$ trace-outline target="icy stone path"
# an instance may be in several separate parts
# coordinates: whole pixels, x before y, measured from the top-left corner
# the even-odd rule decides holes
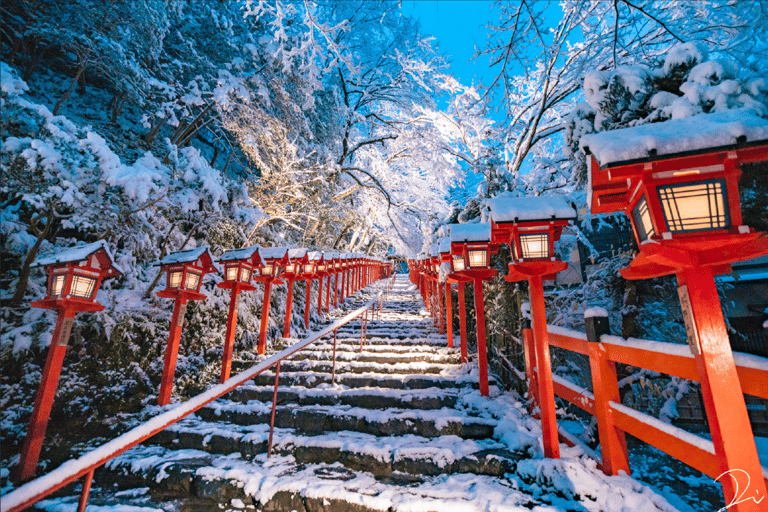
[[[353,323],[339,330],[335,385],[331,383],[332,340],[320,342],[282,365],[272,458],[266,458],[274,374],[265,374],[115,460],[97,472],[89,511],[149,512],[155,510],[171,511],[254,510],[277,512],[386,511],[408,512],[515,511],[670,511],[677,510],[648,487],[628,477],[606,477],[579,450],[562,447],[563,459],[555,461],[542,458],[539,426],[511,394],[500,394],[493,385],[491,399],[479,396],[476,364],[460,365],[458,350],[446,348],[446,339],[435,331],[417,292],[405,276],[400,276],[380,319],[369,324],[366,347],[359,352],[359,323]],[[44,501],[42,508],[53,511],[75,510],[76,497]],[[351,298],[348,307],[355,308],[379,289],[379,283]]]

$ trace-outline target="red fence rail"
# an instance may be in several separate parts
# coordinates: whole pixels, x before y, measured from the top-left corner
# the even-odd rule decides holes
[[[51,472],[27,483],[1,497],[0,512],[17,512],[31,506],[53,493],[81,477],[85,476],[78,511],[83,512],[87,503],[94,471],[109,461],[249,381],[270,368],[275,367],[275,397],[278,389],[279,368],[282,361],[333,332],[335,345],[337,329],[359,318],[361,322],[361,349],[367,323],[369,310],[374,317],[380,312],[394,284],[396,273],[386,286],[375,298],[321,330],[312,334],[301,341],[268,358],[247,370],[136,427],[122,435],[77,459],[66,462]],[[272,433],[274,429],[274,409],[277,401],[273,399],[269,441],[271,448]],[[334,351],[333,371],[335,375],[335,349]]]
[[[594,393],[557,376],[553,376],[554,391],[556,395],[585,411],[597,417],[602,456],[600,462],[604,471],[613,474],[622,469],[630,473],[625,437],[627,433],[661,450],[714,479],[722,476],[722,470],[711,441],[621,404],[615,364],[620,363],[698,382],[700,381],[695,360],[687,345],[651,341],[629,340],[604,334],[590,342],[585,334],[548,325],[549,345],[588,356]],[[768,359],[734,352],[737,371],[743,393],[768,399]],[[537,377],[536,362],[525,355],[530,396],[536,397],[536,386],[531,384]],[[532,341],[531,329],[524,329],[524,340],[527,354]],[[768,468],[763,467],[763,476],[768,483]]]

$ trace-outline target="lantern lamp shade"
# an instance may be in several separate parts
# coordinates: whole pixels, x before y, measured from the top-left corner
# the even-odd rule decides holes
[[[290,274],[295,273],[295,268],[297,267],[293,264],[290,264],[285,267],[285,272]]]
[[[182,281],[183,271],[180,267],[179,269],[171,270],[168,271],[168,287],[170,288],[177,289],[181,287]]]
[[[632,215],[640,244],[641,243],[649,239],[656,234],[651,217],[650,212],[646,198],[643,195],[632,211]]]
[[[240,273],[239,280],[242,282],[249,282],[251,277],[251,271],[249,268],[243,267],[240,269]]]
[[[668,232],[682,232],[724,229],[729,229],[729,223],[725,193],[725,180],[719,179],[688,183],[660,186],[657,189]]]
[[[488,259],[488,250],[483,248],[484,249],[468,249],[467,254],[468,252],[469,268],[482,268],[487,267]]]
[[[307,273],[313,273],[314,271],[314,264],[310,263],[304,265],[304,272]]]
[[[464,259],[462,255],[454,255],[453,258],[453,270],[456,272],[460,272],[465,270],[465,264]]]
[[[263,266],[262,270],[262,274],[266,276],[272,276],[275,269],[273,265],[271,264],[267,264]]]
[[[63,293],[64,286],[66,279],[66,273],[58,273],[52,275],[50,280],[49,289],[49,294],[53,297],[61,297]]]
[[[187,270],[186,274],[185,285],[185,289],[191,290],[198,291],[201,283],[201,274]]]
[[[225,281],[233,281],[237,280],[239,267],[236,263],[232,265],[227,265],[225,272]]]
[[[526,259],[538,259],[549,258],[549,233],[533,233],[531,234],[519,234],[522,258]]]
[[[326,270],[326,265],[322,264],[318,266],[318,271],[321,272],[325,272]]]
[[[78,298],[89,299],[93,298],[97,281],[96,277],[80,275],[76,273],[72,277],[72,283],[70,287],[70,295]]]

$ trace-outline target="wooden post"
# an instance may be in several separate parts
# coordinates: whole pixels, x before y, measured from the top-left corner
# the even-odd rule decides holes
[[[526,370],[526,374],[528,390],[529,410],[533,416],[534,410],[539,407],[538,396],[538,381],[535,369],[537,367],[536,360],[536,351],[534,343],[531,319],[525,318],[522,321],[522,326],[524,350],[524,355]],[[537,412],[535,417],[541,417]]]
[[[231,362],[233,354],[234,338],[235,337],[238,311],[240,287],[239,283],[234,283],[231,292],[228,318],[224,346],[220,379],[220,384],[229,379],[231,368]]]
[[[614,426],[611,411],[610,402],[621,403],[615,363],[606,359],[605,351],[600,342],[600,336],[610,333],[607,317],[594,317],[585,317],[585,328],[589,345],[589,354],[595,404],[595,414],[598,424],[598,432],[601,451],[603,473],[610,475],[617,475],[619,471],[624,471],[628,476],[630,472],[625,434]]]
[[[749,419],[729,340],[711,267],[704,266],[686,269],[678,273],[679,293],[690,347],[695,359],[700,378],[702,395],[721,476],[718,481],[722,484],[726,502],[729,506],[729,512],[765,510],[766,503],[759,504],[768,494]]]
[[[334,273],[334,308],[338,308],[339,296],[338,298],[339,286],[339,282],[338,284],[339,276],[339,272]]]
[[[163,406],[168,405],[170,401],[181,334],[183,328],[184,318],[186,311],[187,298],[178,297],[175,301],[171,323],[169,337],[165,355],[164,367],[160,390],[158,396],[158,405]]]
[[[270,306],[270,295],[272,282],[270,280],[265,283],[264,295],[261,318],[259,338],[257,348],[257,353],[260,355],[264,355],[266,350],[266,340]]]
[[[275,422],[276,408],[276,403],[278,392],[279,378],[281,363],[281,361],[277,361],[275,369],[275,379],[273,397],[271,413],[270,426],[270,430],[268,442],[268,449],[267,458],[271,457],[271,452],[273,441],[274,426]]]
[[[311,295],[311,285],[312,279],[308,278],[306,280],[306,290],[305,305],[304,320],[305,330],[309,328],[310,307]]]
[[[480,392],[482,396],[489,396],[488,373],[486,338],[486,330],[484,314],[483,283],[481,279],[474,279],[474,297],[476,313],[477,347],[478,352],[479,382]]]
[[[324,276],[320,276],[319,280],[318,293],[318,302],[317,311],[318,315],[321,315],[323,310],[323,294]]]
[[[438,298],[439,306],[438,310],[439,324],[439,334],[445,334],[445,316],[444,299],[443,295],[444,288],[442,284],[436,281],[436,286],[438,289]]]
[[[17,483],[25,482],[33,477],[37,466],[59,379],[68,342],[76,311],[65,307],[59,312],[53,334],[41,380],[37,392],[32,415],[30,419],[17,470],[15,479]]]
[[[293,290],[294,278],[286,278],[287,284],[287,292],[286,309],[284,327],[283,333],[283,337],[286,338],[290,337],[291,317],[292,313],[293,297]]]
[[[550,354],[547,329],[542,277],[537,274],[528,278],[529,284],[530,298],[533,321],[534,341],[536,352],[536,362],[538,370],[538,397],[541,414],[543,441],[545,456],[549,458],[559,458],[560,455],[556,413],[554,398],[554,389],[551,370]]]
[[[452,349],[454,345],[453,341],[453,320],[452,297],[451,285],[447,282],[445,284],[446,310],[446,319],[445,321],[447,338],[448,342],[447,346]]]
[[[465,282],[459,282],[457,286],[458,291],[459,309],[460,338],[461,360],[462,363],[468,363],[467,333],[466,311],[465,294]]]
[[[90,493],[94,474],[94,470],[92,468],[84,477],[82,489],[79,501],[78,506],[77,512],[86,512],[86,508],[88,503]]]

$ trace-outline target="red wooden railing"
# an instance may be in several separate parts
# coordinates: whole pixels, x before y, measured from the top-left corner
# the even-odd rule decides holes
[[[126,433],[77,459],[66,462],[51,472],[27,483],[0,498],[0,512],[14,512],[24,510],[65,486],[84,476],[83,487],[77,512],[84,512],[87,504],[94,471],[116,457],[249,381],[270,368],[275,367],[275,392],[272,404],[268,454],[271,450],[280,367],[281,362],[325,336],[333,333],[334,339],[333,375],[335,379],[335,348],[338,328],[359,318],[361,322],[361,351],[370,311],[373,318],[380,312],[394,284],[396,275],[394,273],[384,289],[362,307],[353,311],[321,330],[312,334],[301,341],[268,358],[245,371],[136,427]]]
[[[597,418],[602,457],[599,461],[605,473],[617,474],[619,470],[630,472],[625,436],[626,432],[715,479],[722,477],[724,464],[716,458],[713,442],[621,404],[615,364],[620,363],[698,382],[699,376],[695,360],[687,345],[650,341],[628,341],[616,336],[598,335],[595,340],[588,340],[586,334],[548,325],[549,345],[588,356],[590,363],[593,393],[558,376],[552,376],[555,394]],[[738,353],[734,353],[737,371],[743,393],[768,399],[768,361],[761,357]],[[536,400],[537,389],[535,382],[537,374],[531,329],[524,329],[523,341],[526,354],[526,373],[530,395]],[[763,467],[763,476],[768,483],[768,468]]]

